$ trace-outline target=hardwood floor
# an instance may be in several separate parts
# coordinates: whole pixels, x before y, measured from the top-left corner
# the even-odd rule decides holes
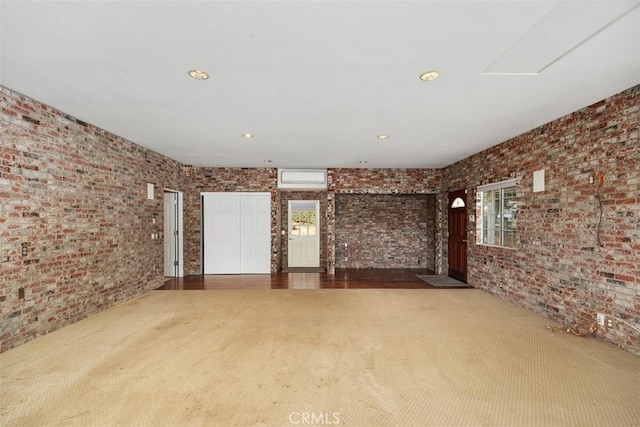
[[[340,288],[348,289],[363,288],[391,288],[402,289],[421,288],[428,289],[434,287],[417,278],[416,275],[435,274],[431,271],[426,269],[344,269],[336,271],[335,275],[324,273],[278,273],[267,275],[194,275],[183,278],[167,278],[164,285],[158,290],[191,290],[236,289],[315,289]]]

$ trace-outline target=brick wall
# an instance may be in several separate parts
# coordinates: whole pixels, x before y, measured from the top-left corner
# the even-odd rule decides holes
[[[517,177],[518,243],[516,250],[477,245],[471,238],[468,250],[468,283],[568,325],[591,320],[596,312],[603,312],[620,318],[640,328],[640,144],[638,127],[640,114],[640,85],[540,127],[450,166],[444,170],[443,193],[462,188],[470,189],[469,200],[473,201],[476,185]],[[612,329],[598,331],[601,338],[640,354],[640,337],[622,322]],[[546,191],[537,193],[532,192],[533,172],[544,168],[546,176]],[[442,223],[446,223],[446,211],[443,207]],[[471,204],[469,213],[479,215]],[[603,176],[603,184],[599,185],[599,176]],[[591,176],[595,184],[588,183]]]
[[[185,194],[185,268],[188,274],[201,274],[201,241],[200,192],[238,192],[243,191],[272,192],[272,272],[279,271],[286,263],[286,243],[279,232],[282,221],[287,219],[286,202],[295,192],[303,197],[317,197],[316,192],[277,191],[277,169],[267,168],[262,169],[244,168],[190,168],[191,182]],[[335,205],[334,198],[336,194],[436,194],[440,186],[440,171],[431,169],[328,169],[329,187],[326,193],[322,192],[321,212],[327,226],[321,230],[327,237],[321,239],[321,263],[330,272],[335,270]],[[435,223],[435,230],[429,230],[433,235],[436,242],[434,248],[429,248],[436,260],[436,266],[442,263],[439,256],[441,243],[440,239],[439,224]],[[424,257],[428,259],[432,256],[428,252]],[[323,203],[326,196],[326,207]],[[436,203],[432,200],[427,203]]]
[[[328,181],[329,191],[338,194],[432,194],[437,192],[441,185],[441,171],[434,169],[364,169],[360,168],[352,169],[339,168],[328,170]]]
[[[272,196],[272,272],[282,265],[281,238],[278,233],[283,201],[276,188],[276,169],[196,168],[185,166],[8,90],[2,88],[0,164],[0,235],[0,297],[1,351],[161,285],[163,252],[161,240],[150,240],[151,233],[163,231],[162,187],[185,191],[185,269],[188,274],[201,274],[200,193],[222,191],[270,192]],[[426,202],[435,205],[437,219],[433,229],[435,272],[446,272],[446,196],[449,191],[467,188],[472,202],[476,185],[514,177],[518,179],[518,248],[508,250],[469,243],[469,284],[569,325],[589,318],[600,310],[640,326],[640,144],[638,133],[640,87],[636,87],[557,120],[441,170],[423,169],[329,169],[326,211],[326,265],[329,272],[336,271],[337,208],[345,195],[430,195]],[[599,332],[601,338],[638,353],[638,336],[620,322],[614,329]],[[546,169],[546,192],[531,192],[533,170]],[[146,182],[154,183],[158,198],[146,201]],[[24,288],[25,299],[18,299],[18,289]],[[478,215],[471,202],[468,213]],[[600,174],[604,179],[602,186],[597,185]],[[591,175],[597,184],[587,183]]]
[[[288,200],[319,200],[320,228],[320,267],[326,268],[327,242],[327,191],[301,191],[279,190],[278,195],[280,205],[279,216],[280,246],[279,271],[288,266],[288,239],[286,234],[288,231]]]
[[[438,232],[439,229],[438,212],[437,208],[438,204],[438,195],[434,194],[426,196],[426,243],[426,262],[425,267],[434,272],[439,271],[437,263],[439,259],[439,254],[437,248],[442,247],[442,241]]]
[[[327,272],[334,272],[337,266],[336,251],[336,243],[340,243],[336,238],[338,231],[336,225],[336,199],[344,194],[366,194],[409,195],[413,194],[434,195],[428,202],[428,206],[436,205],[435,214],[438,219],[441,215],[442,204],[438,202],[441,185],[441,171],[434,169],[328,169],[328,205],[327,210],[328,234]],[[440,222],[436,220],[434,229],[427,231],[427,235],[433,234],[434,245],[427,245],[434,254],[435,261],[435,271],[440,272],[443,261],[441,257],[442,239],[442,234],[440,230]],[[425,258],[431,260],[431,254],[427,251]],[[432,267],[427,264],[428,269]]]
[[[277,271],[280,259],[278,250],[279,238],[277,232],[277,220],[279,213],[277,197],[277,169],[273,168],[192,168],[190,182],[184,196],[185,210],[184,226],[185,270],[187,274],[192,275],[202,274],[201,209],[201,192],[271,192],[272,226],[272,249],[271,272]]]
[[[418,195],[338,194],[335,199],[336,211],[336,245],[335,249],[336,268],[426,268],[434,265],[434,258],[427,259],[434,254],[435,241],[427,238],[434,235],[435,205],[429,213],[429,199],[433,200],[435,195]]]
[[[6,350],[159,286],[163,279],[163,247],[161,239],[151,240],[151,234],[162,232],[163,217],[162,190],[165,186],[180,189],[183,185],[180,164],[37,102],[0,87],[0,253],[0,351]],[[146,200],[147,183],[155,184],[155,200]],[[24,289],[24,299],[19,298],[19,289]]]

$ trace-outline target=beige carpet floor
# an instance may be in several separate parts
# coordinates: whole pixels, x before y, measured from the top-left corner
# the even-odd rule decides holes
[[[456,426],[485,425],[522,426],[640,426],[640,358],[590,338],[580,338],[546,329],[557,324],[475,289],[355,289],[309,290],[154,291],[0,355],[0,426],[250,426],[333,425],[356,426]]]

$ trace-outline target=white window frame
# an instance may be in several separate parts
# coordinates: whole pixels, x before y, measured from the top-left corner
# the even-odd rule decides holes
[[[289,200],[289,209],[288,209],[291,214],[288,219],[288,233],[293,236],[311,237],[316,236],[319,232],[319,200]],[[309,234],[309,228],[311,224],[299,225],[300,228],[296,230],[293,229],[294,221],[293,214],[296,212],[312,212],[314,217],[314,223],[312,224],[314,228],[313,234]],[[311,210],[308,205],[303,209],[294,209],[295,204],[313,205]],[[303,228],[306,229],[306,234],[302,233]]]
[[[476,190],[479,198],[478,211],[478,218],[479,216],[478,227],[480,232],[478,234],[479,238],[477,244],[488,246],[494,246],[506,248],[515,248],[515,246],[509,246],[504,244],[504,230],[500,230],[500,241],[496,242],[495,239],[495,220],[486,221],[492,231],[485,236],[485,216],[487,215],[484,210],[484,205],[485,193],[492,191],[500,190],[500,207],[503,206],[504,194],[503,190],[512,188],[516,191],[517,185],[517,179],[510,179],[508,180],[478,186]],[[492,215],[501,215],[501,211],[496,213]],[[515,236],[517,239],[517,232]]]

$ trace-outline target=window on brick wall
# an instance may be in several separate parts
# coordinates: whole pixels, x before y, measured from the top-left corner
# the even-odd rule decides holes
[[[481,219],[481,244],[509,247],[516,247],[516,223],[517,213],[516,190],[516,180],[514,179],[480,186],[476,189],[480,197]]]

